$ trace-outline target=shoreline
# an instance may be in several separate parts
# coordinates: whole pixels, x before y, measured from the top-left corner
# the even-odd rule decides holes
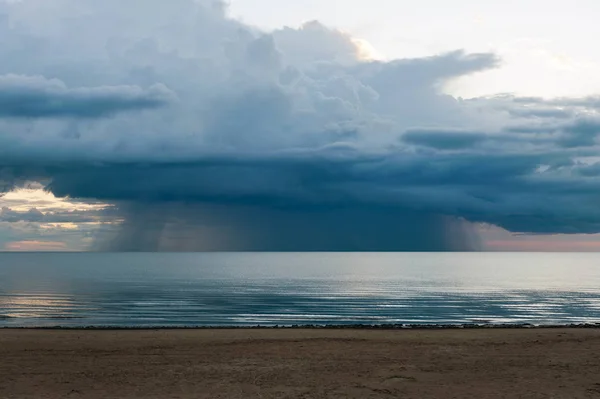
[[[68,326],[35,326],[31,327],[25,326],[1,326],[0,330],[58,330],[81,331],[148,331],[162,330],[166,331],[189,330],[300,330],[379,330],[383,331],[396,330],[480,330],[492,329],[496,330],[519,329],[600,329],[600,323],[547,324],[531,324],[527,323],[517,324],[491,324],[383,324],[379,325],[357,324],[340,325],[336,324],[318,325],[264,325],[242,326],[167,326],[163,325],[151,326]]]

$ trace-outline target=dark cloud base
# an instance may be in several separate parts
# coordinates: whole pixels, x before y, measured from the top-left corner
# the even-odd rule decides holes
[[[255,206],[171,202],[153,203],[135,202],[121,205],[126,221],[114,234],[95,243],[94,249],[104,251],[264,251],[290,252],[313,251],[417,251],[468,251],[480,249],[476,235],[465,222],[414,211],[384,208],[338,207],[315,209],[277,209]]]
[[[106,117],[122,112],[161,108],[173,100],[174,94],[162,85],[156,85],[145,90],[135,86],[113,86],[70,89],[61,81],[55,79],[49,80],[39,76],[30,77],[15,75],[0,76],[0,118],[81,118],[85,119]]]

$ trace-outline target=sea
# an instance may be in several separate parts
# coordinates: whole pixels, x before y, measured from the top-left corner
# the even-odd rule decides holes
[[[600,323],[600,254],[514,253],[118,253],[0,253],[0,327],[227,327],[246,326],[405,325],[560,325]]]

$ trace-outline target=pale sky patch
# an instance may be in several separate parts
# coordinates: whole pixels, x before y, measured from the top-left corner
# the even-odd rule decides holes
[[[74,230],[78,230],[80,226],[78,224],[74,223],[49,223],[45,224],[41,224],[40,227],[43,229],[55,229]],[[88,224],[90,223],[85,223]]]
[[[88,249],[93,240],[93,236],[99,232],[110,229],[114,226],[122,223],[122,218],[107,217],[103,216],[102,212],[114,206],[96,201],[80,201],[66,197],[61,198],[43,189],[42,184],[35,182],[30,182],[19,188],[0,196],[0,217],[4,211],[12,215],[22,215],[23,220],[4,222],[0,220],[0,250],[11,251],[79,251]],[[59,219],[58,223],[50,221]],[[33,218],[29,217],[33,211]],[[72,217],[74,221],[68,221]]]
[[[68,198],[58,198],[50,192],[43,190],[38,183],[32,183],[26,188],[20,188],[0,196],[0,208],[7,207],[18,212],[26,212],[33,208],[42,212],[49,211],[65,210],[70,211],[80,211],[99,210],[109,207],[109,205],[100,203],[93,203],[74,201]]]
[[[10,252],[17,252],[40,251],[47,251],[51,252],[60,251],[64,251],[68,250],[67,245],[63,242],[41,241],[34,240],[30,241],[19,241],[6,243],[4,246],[4,250]]]
[[[579,234],[567,235],[563,234],[549,235],[536,235],[514,234],[498,227],[485,225],[479,227],[484,251],[501,251],[518,252],[522,251],[529,252],[596,252],[600,251],[600,234]]]

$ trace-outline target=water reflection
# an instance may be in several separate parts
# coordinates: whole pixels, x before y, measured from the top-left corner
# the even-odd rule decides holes
[[[600,272],[598,255],[574,255],[498,254],[172,254],[43,254],[0,254],[0,326],[184,326],[263,325],[385,323],[527,323],[539,324],[592,323],[600,322]]]
[[[34,319],[38,318],[45,319],[64,319],[77,317],[77,307],[71,298],[65,297],[58,294],[52,294],[44,295],[33,293],[9,294],[0,295],[0,317],[4,319],[12,319],[16,318],[23,319]]]

